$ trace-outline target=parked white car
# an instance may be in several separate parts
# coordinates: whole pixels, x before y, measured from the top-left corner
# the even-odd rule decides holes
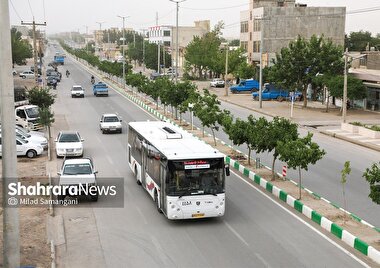
[[[103,134],[107,132],[109,133],[111,132],[115,132],[122,133],[122,120],[118,115],[114,114],[103,114],[100,120],[100,130],[101,130]]]
[[[76,97],[80,97],[84,98],[84,88],[83,90],[82,86],[78,85],[74,85],[71,90],[71,96],[72,98]]]
[[[17,156],[26,156],[29,158],[33,158],[37,156],[37,155],[41,155],[43,151],[43,147],[41,145],[25,140],[20,139],[16,137],[16,150]],[[0,134],[0,156],[2,156],[2,138]]]
[[[34,72],[29,70],[27,70],[22,72],[18,75],[22,78],[25,79],[32,79],[36,76],[34,76]],[[40,76],[39,74],[38,76]]]
[[[56,145],[56,151],[57,157],[72,156],[83,156],[83,142],[84,140],[80,137],[79,132],[75,131],[60,131],[56,140],[55,139]]]
[[[30,142],[32,142],[41,145],[45,150],[48,146],[48,142],[46,138],[38,135],[34,135],[28,134],[22,132],[16,128],[16,137],[21,138],[19,139],[27,140]]]
[[[213,79],[210,83],[210,87],[224,87],[225,82],[223,82],[225,81],[219,78],[217,78]]]
[[[79,184],[81,184],[83,189],[84,185],[92,186],[96,186],[97,182],[96,177],[97,171],[95,171],[93,163],[91,159],[87,158],[67,159],[63,162],[61,169],[58,173],[59,177],[59,185],[67,185],[71,187],[78,187],[79,189]],[[95,194],[89,196],[93,202],[98,200],[98,194],[96,191]],[[62,200],[67,196],[61,195],[57,198]]]
[[[35,136],[39,136],[44,137],[44,133],[39,131],[31,131],[28,129],[22,127],[18,125],[16,125],[15,128],[24,133],[29,134]]]

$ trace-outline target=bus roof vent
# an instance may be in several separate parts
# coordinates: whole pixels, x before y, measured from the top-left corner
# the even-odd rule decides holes
[[[167,139],[181,139],[182,137],[183,136],[179,133],[178,133],[172,129],[168,127],[163,127],[162,130],[166,133]]]

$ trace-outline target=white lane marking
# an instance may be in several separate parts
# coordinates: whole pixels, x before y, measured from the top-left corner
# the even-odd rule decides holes
[[[231,173],[238,177],[239,178],[258,192],[278,206],[282,209],[305,225],[325,239],[332,244],[338,248],[346,254],[355,260],[363,266],[369,268],[371,267],[368,265],[353,254],[335,242],[324,234],[322,233],[314,227],[302,219],[287,208],[285,207],[281,204],[277,202],[269,196],[257,188],[238,174],[231,170]]]
[[[248,247],[249,247],[249,245],[237,231],[225,221],[223,219],[223,222],[238,239],[242,242]]]
[[[259,253],[254,253],[257,258],[263,263],[265,267],[270,268],[271,267]]]
[[[147,226],[148,223],[145,217],[140,208],[136,206],[136,209],[140,215],[143,220],[144,224],[146,224]]]

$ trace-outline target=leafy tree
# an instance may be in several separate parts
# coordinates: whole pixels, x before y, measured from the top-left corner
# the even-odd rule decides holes
[[[48,88],[41,88],[35,87],[30,90],[27,93],[30,104],[36,105],[40,108],[48,108],[54,103],[55,99],[55,95],[51,94]]]
[[[380,204],[380,162],[378,163],[373,163],[371,167],[366,169],[364,173],[363,172],[363,176],[367,181],[370,185],[370,192],[369,196],[374,203],[379,204]]]
[[[344,167],[341,172],[341,178],[342,190],[344,202],[344,209],[347,211],[346,199],[345,194],[345,186],[347,182],[347,174],[348,176],[351,172],[350,161],[346,161],[344,164]],[[344,213],[346,221],[346,212],[345,215]]]
[[[301,168],[307,171],[310,164],[315,164],[319,160],[325,155],[325,151],[320,149],[317,143],[312,142],[312,138],[313,134],[309,132],[306,137],[284,142],[285,141],[278,141],[277,150],[281,160],[287,163],[288,167],[294,169],[298,168],[299,174],[299,199],[301,199],[301,191],[302,185]]]
[[[238,66],[238,67],[234,74],[239,77],[243,79],[249,79],[254,78],[257,72],[257,70],[254,65],[249,64],[245,61]]]
[[[367,91],[365,86],[361,80],[356,78],[352,75],[348,75],[347,79],[347,97],[352,100],[357,99],[363,99],[367,97]],[[343,99],[343,93],[344,77],[345,76],[342,75],[338,76],[334,76],[326,77],[322,76],[322,79],[324,79],[325,84],[329,89],[330,95],[339,98]]]
[[[171,98],[171,94],[174,86],[174,83],[166,77],[160,77],[155,80],[155,87],[159,93],[160,100],[161,102],[164,106],[164,114],[166,114],[166,106],[170,105]]]
[[[51,137],[51,132],[50,128],[52,123],[54,123],[55,119],[54,118],[54,113],[51,112],[49,107],[42,107],[44,108],[39,108],[39,123],[46,128],[47,128],[48,132],[48,136],[50,140]]]
[[[235,40],[231,40],[229,43],[229,46],[240,46],[240,40],[238,39],[233,39]]]
[[[269,77],[271,82],[273,82],[279,86],[291,90],[302,90],[304,101],[304,107],[307,107],[307,102],[306,93],[308,84],[311,83],[317,74],[333,74],[342,73],[344,64],[342,56],[344,52],[342,48],[333,44],[331,40],[326,41],[323,37],[317,37],[313,35],[309,42],[300,36],[298,36],[297,40],[290,42],[289,47],[281,49],[281,52],[276,55],[275,65],[270,68]]]
[[[195,114],[201,122],[203,127],[203,137],[204,135],[204,128],[207,127],[211,128],[215,146],[216,142],[214,130],[218,130],[217,124],[220,119],[220,115],[222,112],[220,109],[220,102],[215,94],[211,94],[207,89],[203,89],[203,96],[200,97],[199,101],[195,104],[194,108]]]
[[[374,45],[372,35],[370,32],[366,31],[361,31],[357,32],[351,32],[349,36],[346,39],[346,46],[349,50],[350,51],[365,51],[368,44],[372,47]]]
[[[12,56],[12,60],[13,64],[24,65],[26,64],[26,60],[27,58],[31,58],[33,57],[33,53],[32,46],[26,41],[28,40],[22,40],[21,37],[22,36],[21,32],[17,31],[16,28],[12,28],[11,31],[11,38]]]
[[[175,86],[176,90],[174,91],[176,92],[177,104],[178,104],[176,108],[179,110],[180,114],[180,124],[182,121],[182,114],[186,112],[186,111],[190,111],[189,104],[193,104],[197,102],[199,100],[200,96],[198,92],[195,90],[197,89],[196,85],[188,81],[183,81],[185,82],[178,82]]]
[[[272,171],[272,180],[276,179],[275,178],[275,163],[279,155],[278,142],[280,141],[285,143],[296,140],[299,134],[298,135],[297,125],[286,118],[274,117],[271,122],[266,122],[265,118],[261,119],[260,124],[258,130],[260,134],[258,138],[257,145],[257,153],[266,152],[273,152]]]

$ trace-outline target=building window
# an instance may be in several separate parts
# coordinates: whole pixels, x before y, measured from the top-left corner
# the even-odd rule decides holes
[[[255,19],[254,21],[253,30],[254,32],[258,32],[261,31],[261,20]]]
[[[254,41],[253,44],[253,52],[256,53],[260,52],[260,41]]]
[[[170,47],[171,43],[170,41],[164,41],[164,46],[169,47]]]
[[[248,41],[241,41],[240,45],[241,49],[243,49],[245,51],[249,50],[248,49]]]
[[[241,30],[240,28],[242,34],[243,33],[244,33],[248,32],[248,21],[244,21],[242,22],[241,23]]]
[[[164,30],[164,35],[165,37],[169,37],[170,35],[170,31],[168,30]]]

